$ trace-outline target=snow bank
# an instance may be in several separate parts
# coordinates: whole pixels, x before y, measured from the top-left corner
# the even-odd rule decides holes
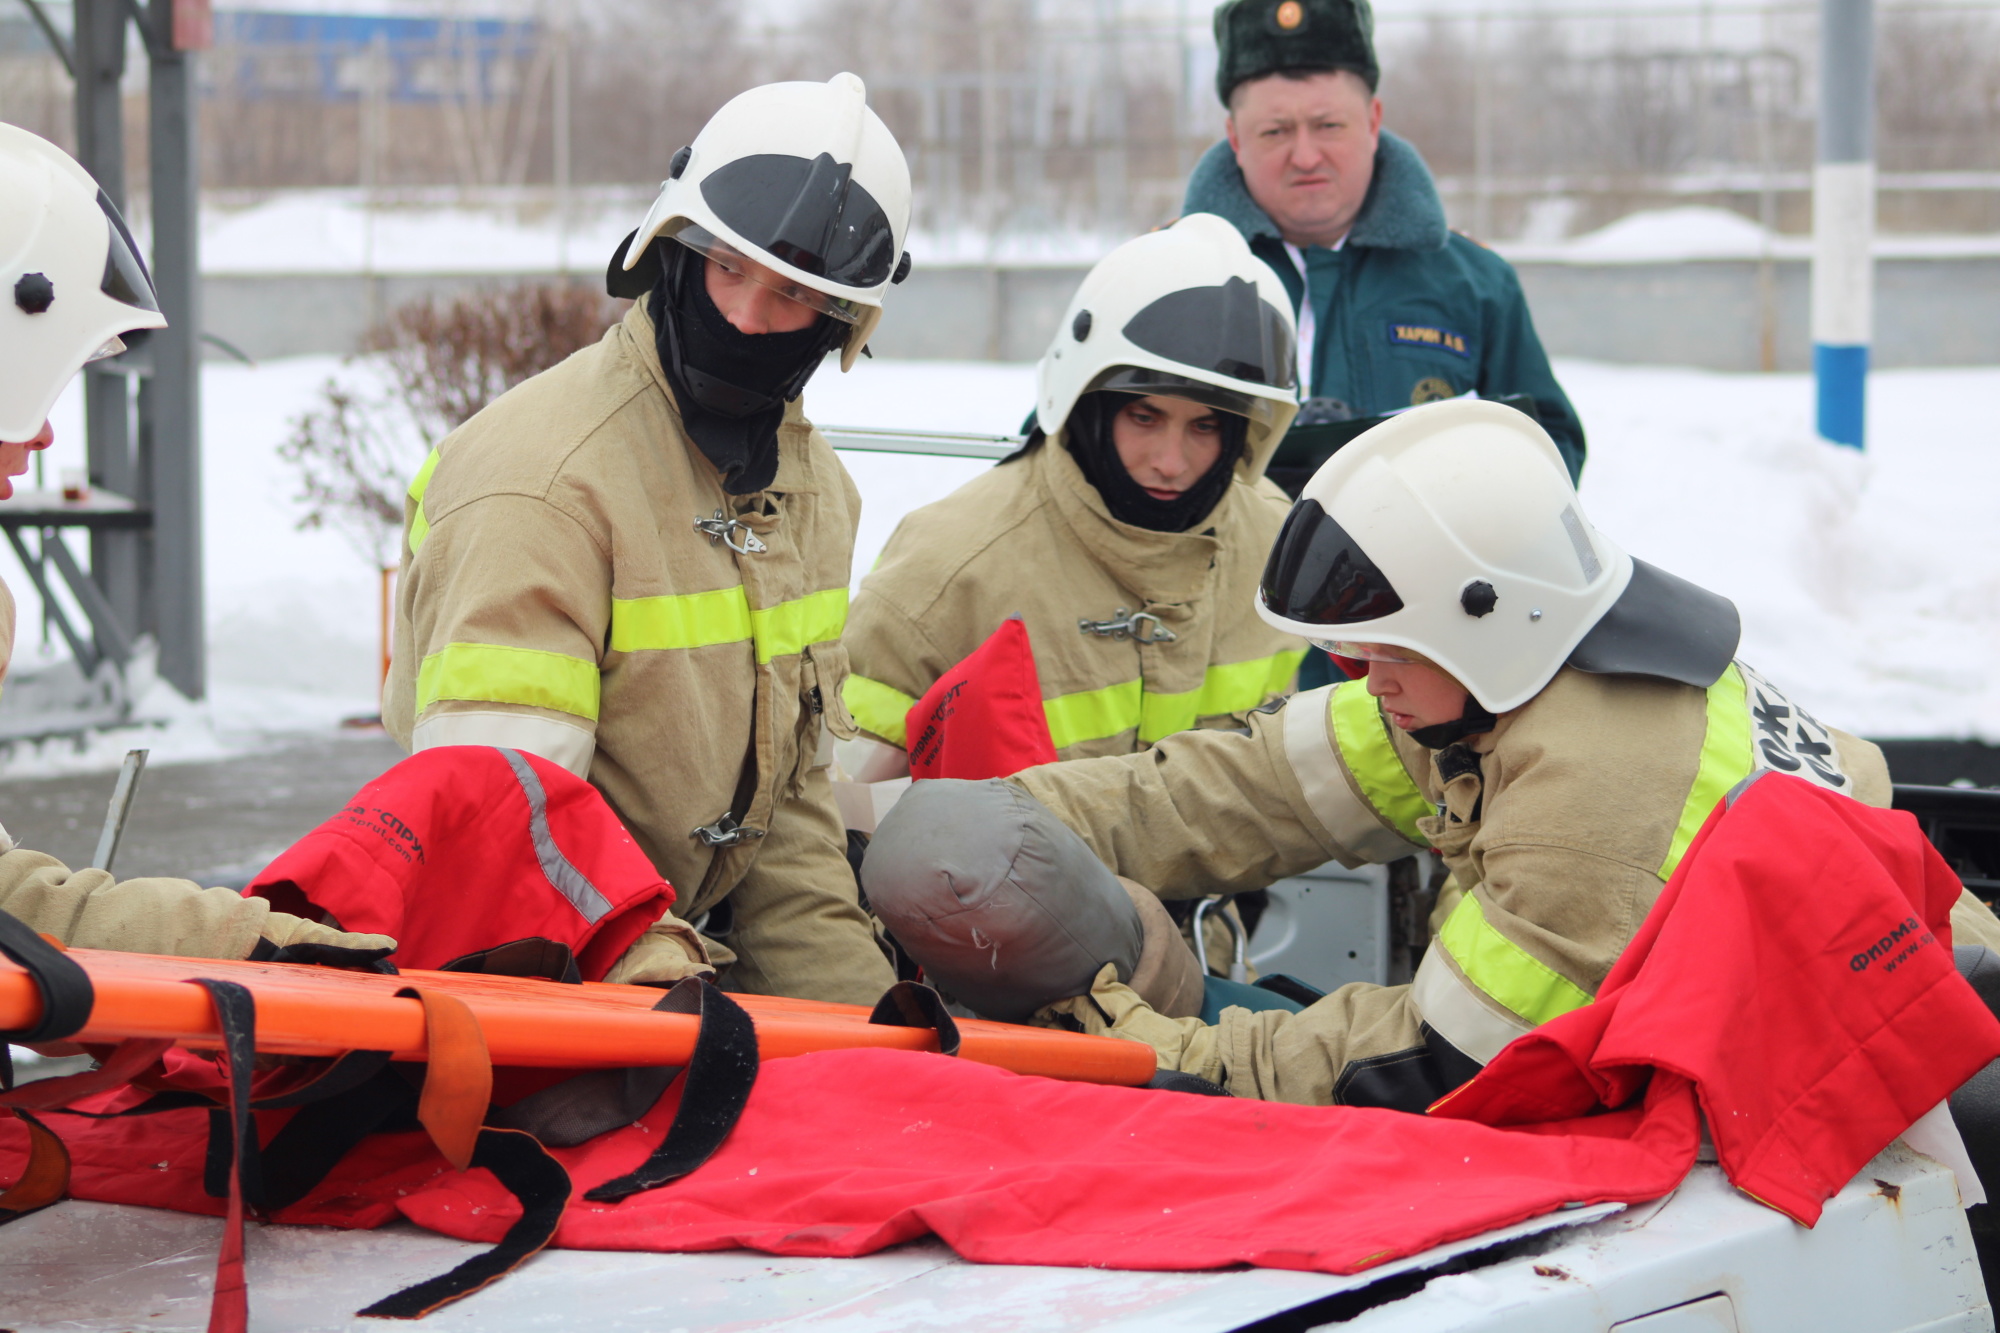
[[[1879,372],[1872,380],[1869,451],[1864,457],[1813,438],[1809,377],[1736,375],[1567,361],[1556,367],[1590,433],[1583,495],[1597,524],[1637,555],[1733,597],[1745,615],[1744,657],[1831,723],[1873,736],[2000,737],[2000,527],[1990,514],[2000,483],[2000,369]],[[11,774],[112,766],[128,744],[153,744],[157,762],[213,757],[268,743],[271,734],[331,729],[341,717],[374,711],[378,582],[365,560],[336,533],[298,531],[293,478],[275,450],[328,375],[367,376],[366,367],[315,356],[249,367],[210,363],[204,377],[206,543],[212,688],[208,705],[187,705],[163,690],[145,700],[145,715],[164,724],[90,743],[19,749],[0,769]],[[1016,430],[1033,399],[1030,365],[865,361],[845,377],[829,365],[807,391],[810,413],[824,424],[1005,433]],[[976,476],[987,464],[972,460],[845,453],[865,500],[855,565],[858,582],[903,514]],[[37,599],[9,552],[0,571],[21,602],[18,660],[26,666],[40,657]],[[59,406],[46,475],[82,462],[80,407],[74,390]]]
[[[403,203],[368,209],[358,190],[290,191],[246,207],[205,206],[202,216],[203,271],[235,275],[294,273],[505,274],[568,271],[594,275],[647,206],[644,195],[612,190],[577,194],[565,221],[544,193],[522,193],[514,207],[469,208]],[[1691,205],[1634,213],[1581,237],[1496,242],[1494,249],[1515,262],[1595,264],[1661,263],[1701,260],[1807,259],[1812,239],[1798,235],[1770,235],[1755,221],[1727,208]],[[1121,237],[1060,231],[995,237],[969,230],[913,233],[908,244],[917,265],[1088,266],[1115,247]],[[1881,259],[2000,255],[2000,235],[1877,237],[1874,253]]]

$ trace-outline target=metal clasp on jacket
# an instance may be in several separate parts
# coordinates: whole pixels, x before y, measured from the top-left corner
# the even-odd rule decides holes
[[[720,540],[731,549],[739,554],[760,554],[767,551],[767,546],[748,525],[739,520],[727,518],[723,510],[718,509],[711,519],[696,518],[693,524],[694,528],[713,540]],[[742,544],[738,544],[733,533],[740,529],[743,535]]]
[[[765,830],[741,825],[732,813],[726,812],[711,824],[695,828],[690,834],[705,846],[713,848],[731,848],[743,842],[766,836]]]
[[[1082,617],[1078,622],[1079,631],[1120,640],[1129,638],[1141,644],[1170,643],[1177,639],[1177,634],[1166,627],[1158,617],[1146,612],[1131,613],[1128,608],[1119,607],[1111,619],[1096,622]]]

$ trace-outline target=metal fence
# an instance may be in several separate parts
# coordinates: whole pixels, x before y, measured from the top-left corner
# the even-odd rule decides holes
[[[714,107],[741,88],[779,77],[823,78],[849,68],[869,81],[872,101],[905,145],[917,179],[918,227],[969,256],[1072,238],[1078,250],[1173,217],[1192,163],[1222,133],[1206,0],[808,0],[786,27],[752,27],[723,0],[551,2],[532,17],[505,21],[224,14],[202,69],[204,183],[237,192],[345,185],[390,202],[416,192],[471,202],[492,191],[653,182]],[[1816,6],[1790,2],[1743,9],[1700,3],[1595,9],[1377,12],[1388,126],[1415,142],[1435,170],[1454,224],[1487,239],[1557,239],[1666,202],[1715,202],[1788,232],[1806,228],[1815,111]],[[1879,24],[1881,225],[1885,231],[2000,231],[2000,2],[1919,0],[1883,7]],[[68,84],[38,32],[20,17],[0,24],[0,117],[67,140]],[[135,144],[131,179],[143,186],[143,144]]]

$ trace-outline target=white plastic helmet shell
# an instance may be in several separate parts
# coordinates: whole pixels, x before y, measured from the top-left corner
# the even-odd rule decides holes
[[[1235,226],[1213,214],[1197,213],[1121,244],[1093,268],[1074,295],[1053,340],[1037,368],[1037,421],[1051,437],[1062,429],[1078,399],[1120,368],[1156,371],[1200,382],[1248,399],[1251,409],[1246,454],[1260,469],[1296,416],[1296,324],[1288,295],[1276,275],[1252,252]],[[1135,320],[1148,311],[1163,315],[1172,335],[1163,340]]]
[[[149,279],[124,229],[88,173],[60,148],[18,127],[0,123],[0,440],[20,442],[36,436],[62,390],[82,367],[122,332],[166,326]]]
[[[1499,715],[1537,695],[1625,591],[1633,576],[1633,559],[1588,523],[1555,444],[1538,424],[1510,406],[1460,398],[1409,410],[1357,437],[1328,460],[1304,487],[1259,594],[1259,614],[1280,630],[1311,639],[1379,643],[1413,649],[1455,677],[1489,711]],[[1318,593],[1328,609],[1343,601],[1328,585],[1347,579],[1346,606],[1368,608],[1353,558],[1342,562],[1339,552],[1356,547],[1401,602],[1400,608],[1365,619],[1344,619],[1333,608],[1299,619],[1305,602]],[[1272,583],[1296,584],[1287,616],[1271,607]],[[1322,528],[1317,550],[1306,556],[1311,525]],[[1280,573],[1288,545],[1298,569]]]
[[[841,73],[824,83],[782,82],[749,89],[721,107],[694,140],[677,176],[667,180],[623,256],[622,268],[634,269],[655,237],[671,237],[690,224],[701,227],[788,279],[862,308],[842,350],[842,369],[849,370],[881,319],[882,301],[903,256],[911,205],[910,172],[902,150],[887,126],[867,105],[865,83],[853,73]]]

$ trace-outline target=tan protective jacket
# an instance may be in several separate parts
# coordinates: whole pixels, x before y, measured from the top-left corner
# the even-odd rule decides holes
[[[1740,662],[1707,691],[1633,676],[1595,676],[1565,667],[1532,701],[1502,716],[1493,731],[1432,754],[1392,727],[1360,681],[1308,692],[1254,721],[1251,735],[1193,734],[1171,738],[1143,756],[1044,766],[1015,779],[1081,834],[1114,870],[1170,896],[1252,889],[1334,858],[1348,865],[1393,860],[1420,846],[1435,847],[1465,893],[1440,907],[1441,925],[1410,986],[1348,985],[1297,1015],[1229,1009],[1214,1028],[1183,1021],[1162,1048],[1159,1019],[1145,1014],[1120,1028],[1149,1031],[1165,1062],[1228,1085],[1237,1095],[1292,1102],[1389,1105],[1418,1111],[1521,1033],[1588,1001],[1636,930],[1714,804],[1755,769],[1788,771],[1882,807],[1892,796],[1887,768],[1876,746],[1819,724]],[[1957,938],[2000,948],[2000,921],[1968,894],[1952,914]]]
[[[407,748],[483,743],[528,749],[587,777],[603,793],[677,893],[674,914],[694,921],[727,903],[731,929],[710,950],[731,989],[871,1005],[894,980],[860,907],[826,771],[833,737],[854,734],[840,695],[847,668],[841,635],[859,496],[843,466],[793,403],[779,432],[779,472],[765,492],[727,496],[717,472],[684,435],[642,302],[597,344],[510,391],[440,443],[410,491],[392,670],[383,701],[386,727]]]
[[[1192,727],[1241,727],[1248,711],[1290,690],[1305,644],[1268,627],[1254,611],[1258,580],[1289,504],[1262,476],[1265,456],[1245,457],[1221,502],[1196,532],[1162,534],[1114,520],[1058,435],[1024,458],[997,468],[903,519],[856,598],[846,637],[854,672],[846,681],[847,705],[864,732],[899,749],[906,745],[904,715],[936,680],[974,650],[1009,616],[1023,617],[1032,645],[1051,734],[1061,759],[1128,753]],[[1127,632],[1080,630],[1079,621],[1108,626],[1130,615],[1149,617]]]
[[[227,888],[204,889],[189,880],[144,877],[117,883],[107,871],[92,869],[73,871],[47,854],[16,848],[12,838],[0,828],[0,909],[23,921],[31,930],[57,938],[65,946],[218,959],[247,959],[262,939],[278,946],[307,941],[361,949],[392,946],[388,937],[343,933],[272,909],[265,899],[246,898]],[[0,582],[0,676],[12,652],[16,607],[10,591]]]

